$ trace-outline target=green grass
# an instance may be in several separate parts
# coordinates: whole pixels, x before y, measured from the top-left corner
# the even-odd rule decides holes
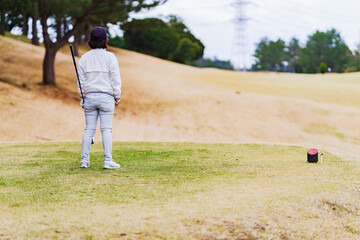
[[[229,144],[155,143],[114,143],[113,157],[122,165],[120,170],[103,170],[102,165],[103,152],[100,142],[93,146],[91,157],[91,167],[87,169],[80,169],[79,164],[81,149],[81,143],[15,143],[13,144],[0,144],[0,217],[0,238],[60,238],[93,239],[116,238],[143,239],[205,239],[226,237],[245,239],[264,238],[305,239],[310,237],[331,238],[331,232],[326,229],[325,223],[338,224],[340,228],[333,230],[342,236],[354,236],[360,233],[357,216],[360,203],[352,201],[357,195],[356,182],[359,170],[358,163],[349,159],[342,159],[327,153],[323,164],[307,164],[306,159],[306,148],[248,144],[239,145]],[[322,225],[308,229],[308,221]]]

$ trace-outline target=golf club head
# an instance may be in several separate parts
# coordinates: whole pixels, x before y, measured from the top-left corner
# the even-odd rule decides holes
[[[94,144],[95,141],[93,137],[91,143],[92,144]]]

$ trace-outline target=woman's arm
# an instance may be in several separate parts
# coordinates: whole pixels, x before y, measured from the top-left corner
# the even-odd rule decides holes
[[[110,80],[113,90],[115,100],[120,100],[121,88],[121,79],[118,61],[114,54],[110,54],[112,55],[110,65]]]
[[[78,77],[79,75],[78,90],[81,95],[81,88],[84,92],[86,77],[86,75],[83,67],[83,63],[82,59],[80,59],[78,65]],[[83,100],[81,97],[81,100],[80,105],[83,106]],[[80,89],[79,83],[80,81],[81,87]],[[85,94],[83,91],[84,96],[85,98]]]

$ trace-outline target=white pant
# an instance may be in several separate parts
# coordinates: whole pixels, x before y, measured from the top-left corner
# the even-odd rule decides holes
[[[84,108],[85,115],[86,121],[86,127],[83,135],[82,144],[82,162],[90,162],[90,152],[92,139],[96,131],[97,123],[99,115],[100,117],[100,127],[102,136],[102,140],[104,152],[104,161],[112,161],[112,121],[114,112],[115,104],[114,97],[108,94],[95,92],[91,92],[86,94]]]

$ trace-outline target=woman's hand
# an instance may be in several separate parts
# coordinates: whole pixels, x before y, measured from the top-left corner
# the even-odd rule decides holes
[[[120,100],[115,100],[115,106],[117,106],[120,102],[122,100],[118,99]]]

